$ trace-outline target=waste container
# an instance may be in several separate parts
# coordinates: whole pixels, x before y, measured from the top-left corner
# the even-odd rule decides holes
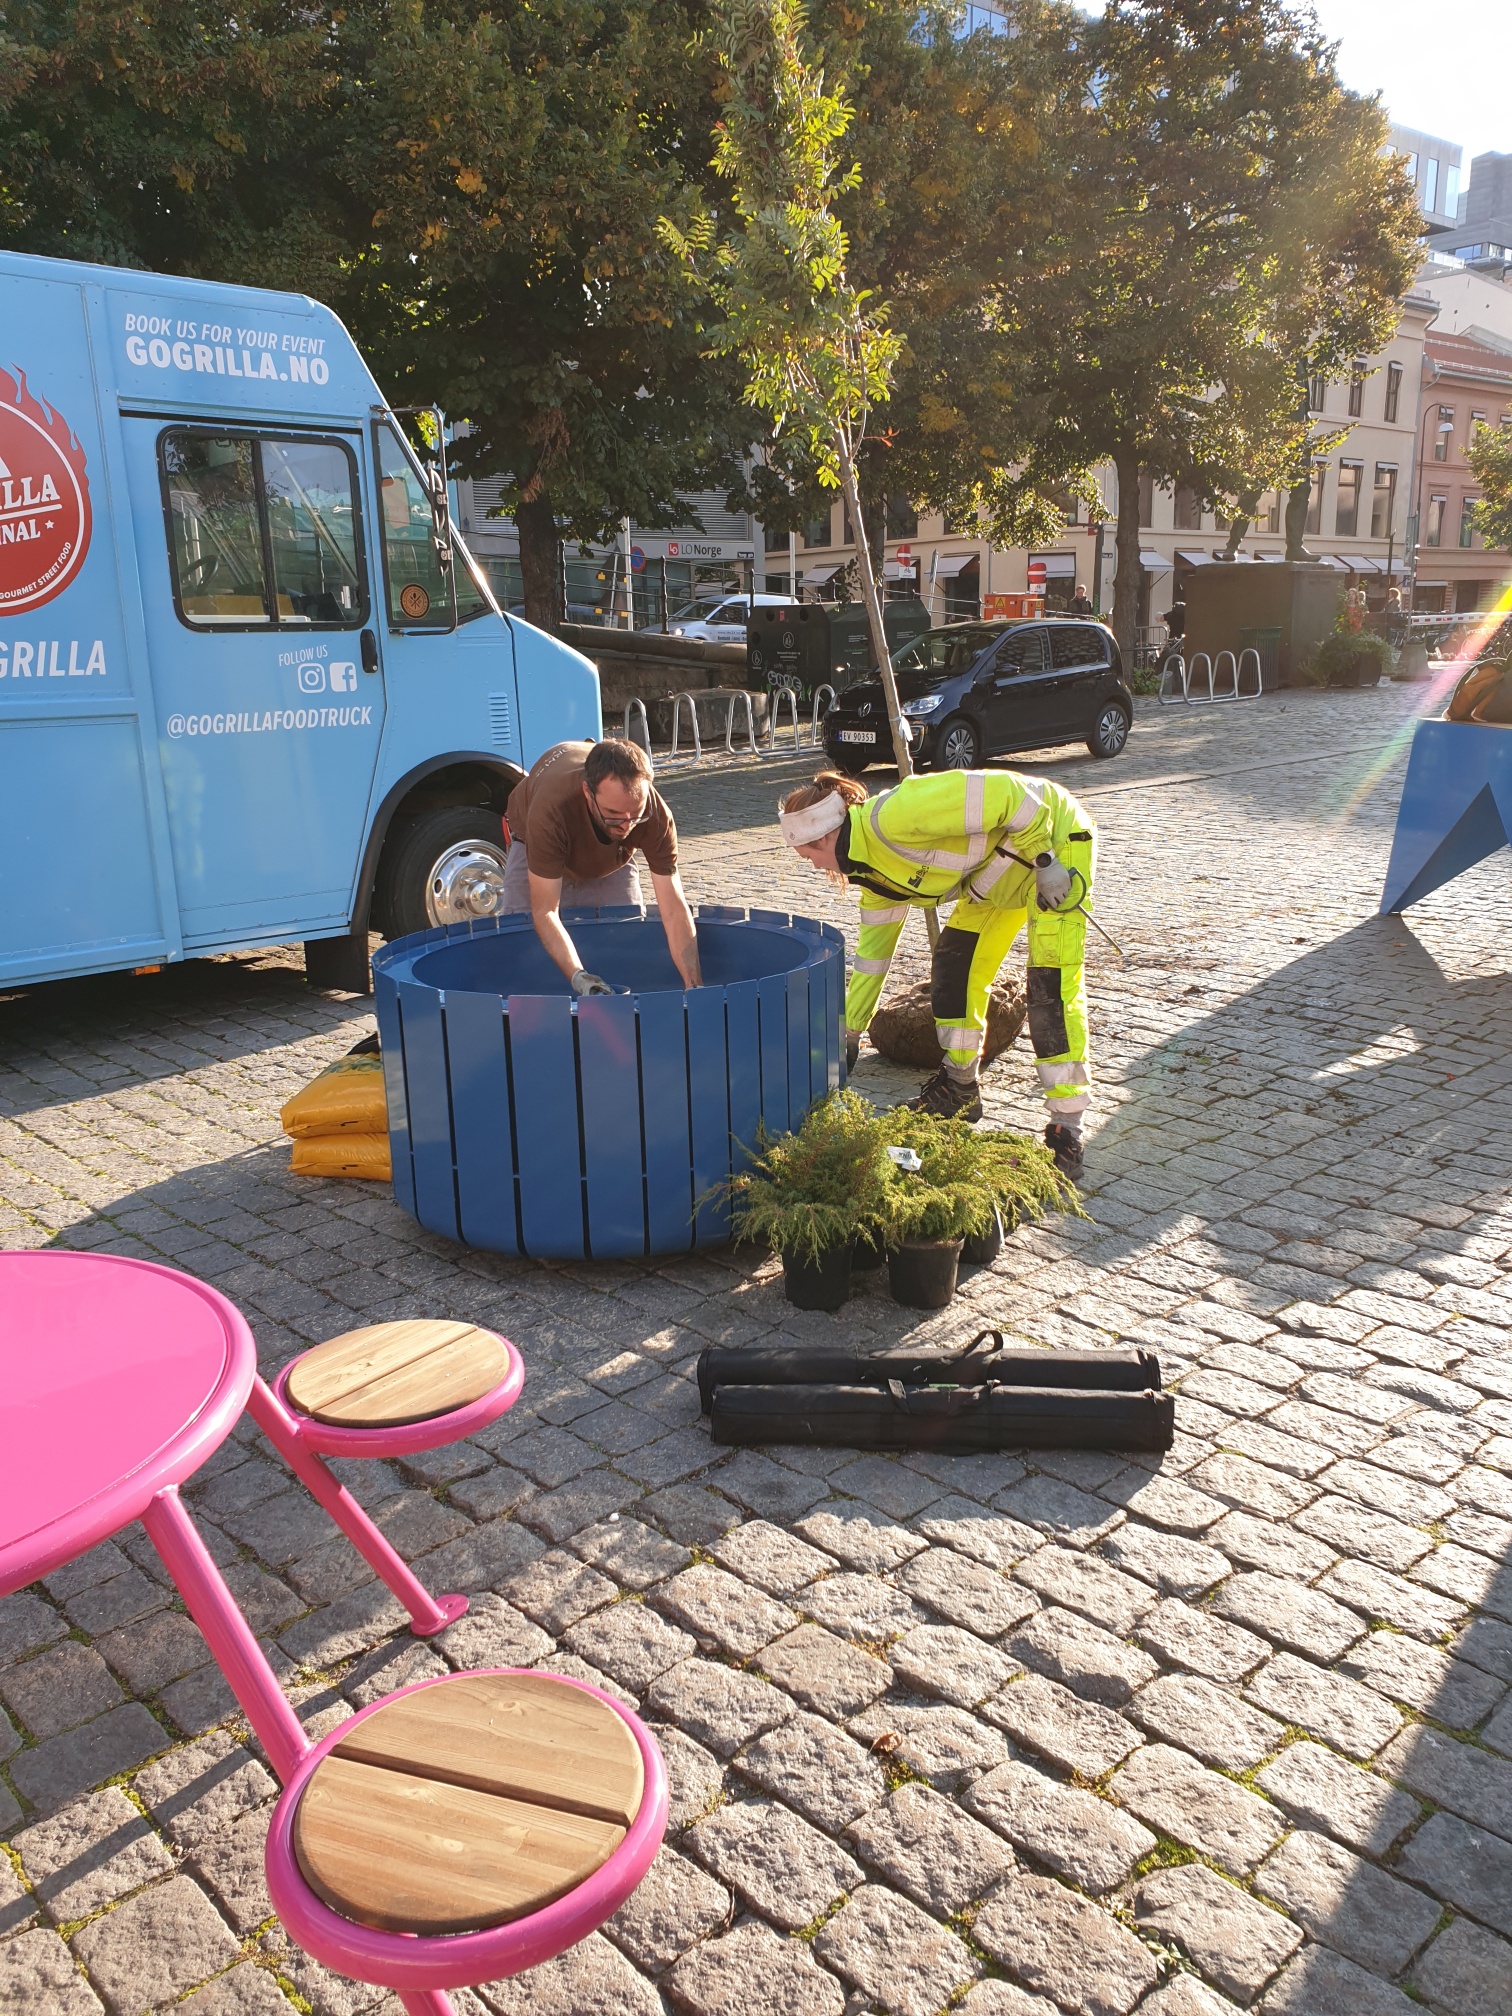
[[[1261,670],[1261,690],[1268,693],[1279,688],[1279,661],[1282,630],[1280,626],[1258,626],[1239,629],[1239,655],[1250,649],[1255,650],[1259,658]],[[1253,692],[1248,673],[1242,691]]]
[[[473,1247],[538,1257],[597,1258],[673,1253],[728,1240],[727,1206],[715,1193],[743,1163],[759,1132],[787,1132],[843,1075],[843,940],[836,928],[782,912],[704,905],[696,919],[704,986],[686,992],[673,966],[659,919],[628,908],[565,913],[586,967],[625,991],[578,1000],[542,948],[527,915],[511,915],[414,934],[385,946],[373,960],[396,1199],[426,1228]]]
[[[875,662],[864,604],[799,603],[754,608],[748,628],[748,667],[752,685],[771,685],[790,680],[805,700],[824,682],[841,689],[873,670]],[[883,604],[884,631],[891,654],[931,627],[927,607],[918,597]]]

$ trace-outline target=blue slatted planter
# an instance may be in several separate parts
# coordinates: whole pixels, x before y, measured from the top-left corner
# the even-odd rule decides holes
[[[628,992],[576,1001],[540,946],[527,916],[511,916],[420,933],[384,947],[373,963],[389,1111],[395,1197],[427,1228],[484,1249],[543,1257],[625,1257],[682,1251],[728,1239],[728,1213],[709,1193],[742,1165],[762,1122],[774,1133],[798,1124],[810,1105],[843,1080],[844,943],[835,928],[782,913],[707,906],[697,919],[705,987],[685,993],[672,965],[659,920],[629,909],[568,915],[572,936],[587,967]]]

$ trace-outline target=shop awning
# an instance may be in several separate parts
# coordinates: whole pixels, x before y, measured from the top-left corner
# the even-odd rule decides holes
[[[1265,552],[1257,552],[1251,557],[1257,562],[1280,562],[1284,560],[1284,552],[1277,551],[1275,552],[1267,551]]]
[[[804,585],[815,586],[827,583],[840,571],[841,563],[821,564],[811,569],[803,569],[802,578]]]
[[[1348,563],[1339,557],[1331,555],[1312,555],[1313,564],[1320,564],[1336,571],[1347,571]]]
[[[1186,549],[1178,549],[1176,556],[1177,562],[1190,567],[1200,567],[1212,563],[1212,557],[1208,552]]]
[[[1142,550],[1139,557],[1141,566],[1146,571],[1157,572],[1170,570],[1172,563],[1165,555],[1153,550]]]
[[[1358,574],[1376,573],[1383,571],[1381,563],[1368,556],[1352,554],[1338,556],[1348,568]]]
[[[935,580],[953,578],[964,571],[979,564],[979,556],[975,551],[970,553],[937,555],[932,563],[932,575]]]
[[[1047,579],[1052,578],[1074,578],[1077,570],[1077,563],[1073,555],[1065,554],[1031,554],[1030,559],[1031,565],[1038,565],[1043,567]]]

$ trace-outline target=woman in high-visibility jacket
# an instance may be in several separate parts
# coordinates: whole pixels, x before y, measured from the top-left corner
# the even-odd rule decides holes
[[[871,800],[858,780],[827,771],[784,797],[779,816],[784,839],[817,868],[860,889],[861,929],[845,1007],[850,1062],[874,1013],[908,909],[954,904],[932,959],[932,1005],[944,1062],[913,1104],[925,1111],[977,1120],[982,1112],[978,1079],[991,985],[1021,929],[1028,926],[1028,1021],[1049,1118],[1045,1138],[1066,1174],[1080,1173],[1082,1119],[1091,1098],[1083,948],[1097,852],[1093,823],[1072,795],[1049,779],[998,770],[942,772],[910,777]]]

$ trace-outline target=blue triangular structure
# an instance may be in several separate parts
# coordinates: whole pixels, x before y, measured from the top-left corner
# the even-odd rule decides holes
[[[1381,915],[1400,911],[1456,877],[1512,841],[1512,729],[1469,723],[1423,721],[1415,732],[1381,905]]]

